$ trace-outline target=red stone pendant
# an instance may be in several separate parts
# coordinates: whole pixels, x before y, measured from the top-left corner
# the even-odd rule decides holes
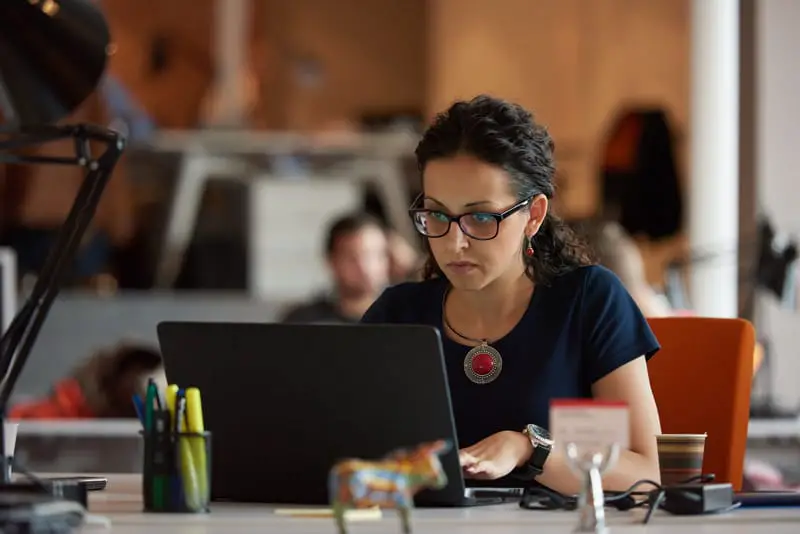
[[[470,380],[477,384],[487,384],[493,382],[499,375],[502,369],[502,358],[499,352],[485,343],[471,349],[466,355],[464,362],[464,369],[465,373]]]

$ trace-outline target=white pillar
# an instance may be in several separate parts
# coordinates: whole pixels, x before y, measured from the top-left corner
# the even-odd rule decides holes
[[[693,265],[691,271],[691,301],[699,315],[717,317],[736,317],[738,313],[738,274],[739,178],[738,157],[739,129],[739,0],[691,0],[691,140],[690,153],[691,161],[688,197],[689,207],[689,238],[692,251],[703,259]]]

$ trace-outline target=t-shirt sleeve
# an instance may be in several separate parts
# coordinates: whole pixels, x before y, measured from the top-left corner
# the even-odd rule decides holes
[[[660,346],[646,319],[633,299],[616,275],[604,267],[596,266],[591,268],[584,281],[582,309],[582,318],[584,337],[584,351],[589,383],[594,383],[620,367],[644,355],[648,360],[659,350]]]

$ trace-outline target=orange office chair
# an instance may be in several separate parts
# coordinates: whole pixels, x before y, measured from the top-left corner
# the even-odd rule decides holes
[[[668,317],[647,319],[662,347],[648,364],[651,383],[658,409],[663,433],[707,433],[703,473],[714,473],[716,482],[730,482],[736,491],[741,489],[749,418],[751,385],[754,368],[755,330],[749,322],[741,319],[723,319],[696,317]]]

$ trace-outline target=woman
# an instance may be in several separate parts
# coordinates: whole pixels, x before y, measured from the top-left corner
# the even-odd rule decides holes
[[[491,481],[510,475],[534,480],[562,493],[577,493],[581,486],[567,465],[560,443],[548,450],[548,416],[550,399],[580,397],[624,401],[630,406],[630,448],[622,452],[618,464],[603,477],[606,490],[624,490],[641,478],[659,480],[656,440],[660,425],[645,362],[660,347],[634,301],[611,271],[591,265],[575,237],[548,209],[554,190],[553,144],[549,135],[522,107],[482,95],[468,102],[458,102],[435,119],[415,150],[424,192],[410,211],[418,231],[426,237],[430,255],[424,281],[400,284],[385,291],[364,316],[363,322],[427,324],[441,329],[454,414],[461,446],[460,461],[466,477]]]

